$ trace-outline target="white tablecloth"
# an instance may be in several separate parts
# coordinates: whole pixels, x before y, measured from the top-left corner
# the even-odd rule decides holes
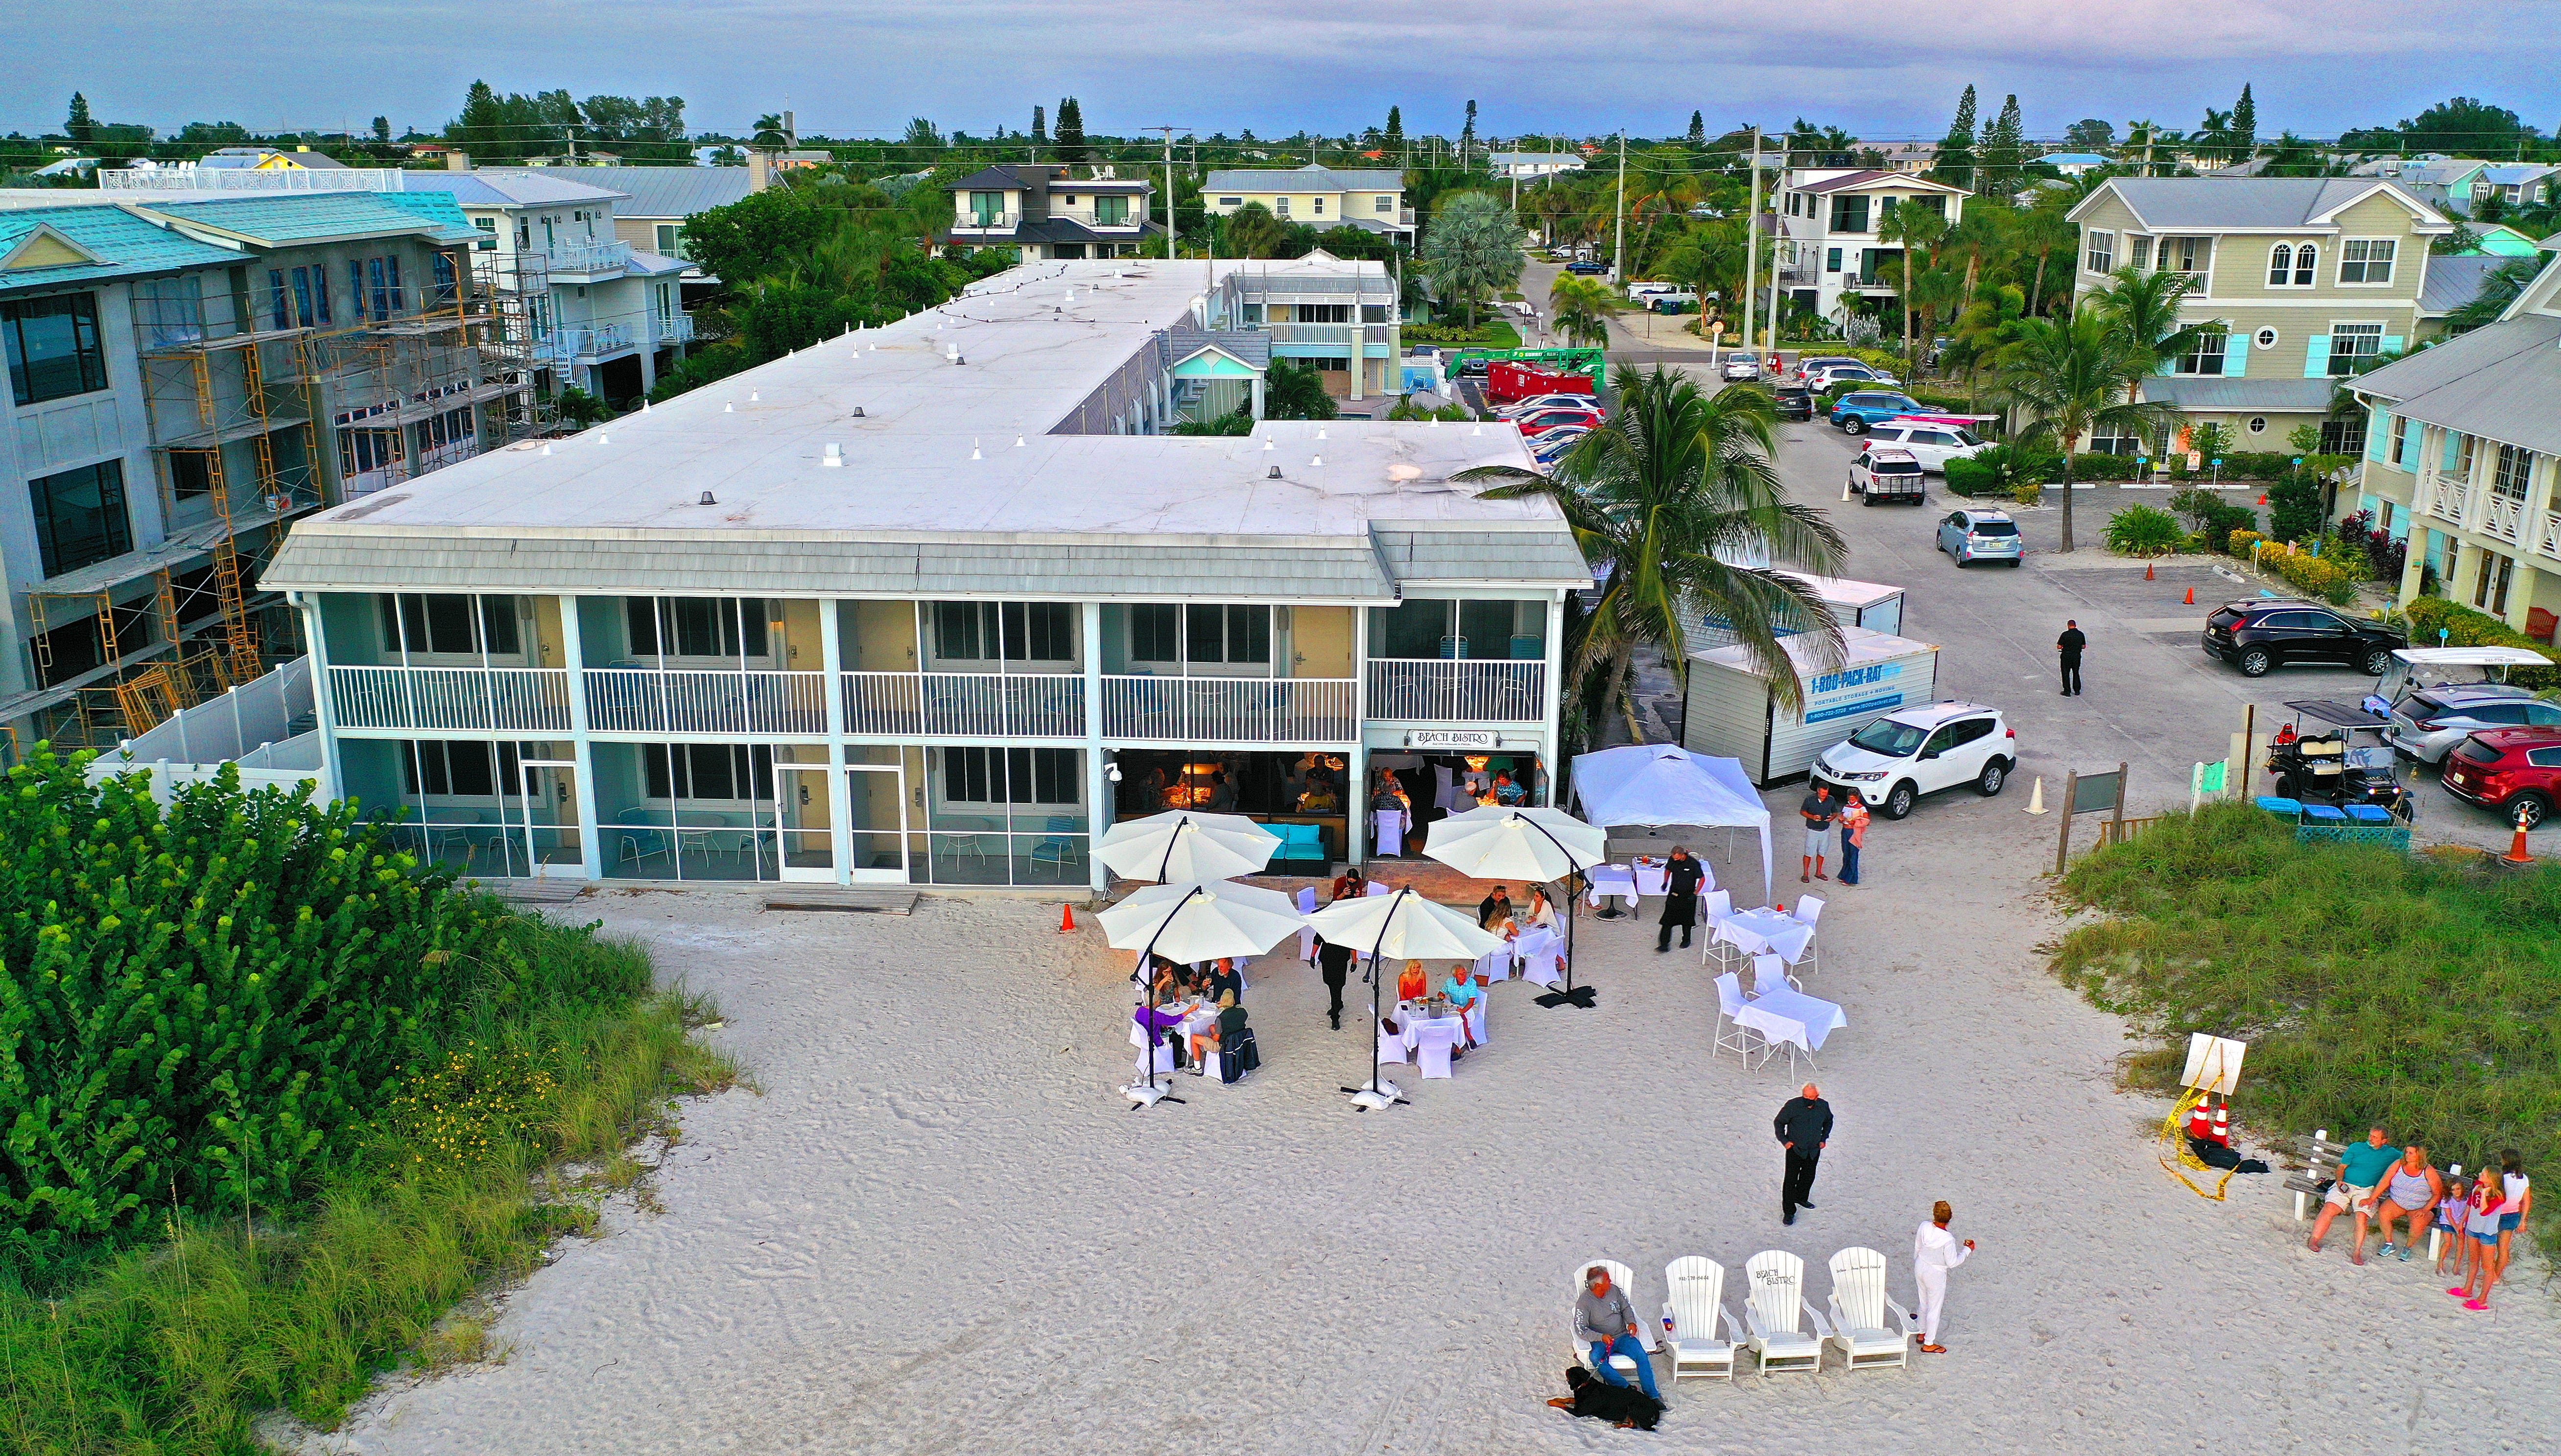
[[[1637,908],[1639,895],[1636,880],[1627,866],[1606,864],[1594,867],[1587,872],[1590,888],[1586,901],[1597,908],[1603,906],[1605,899],[1614,896],[1625,899],[1630,912]]]
[[[1759,996],[1744,1003],[1734,1020],[1740,1025],[1758,1031],[1769,1045],[1793,1044],[1810,1051],[1819,1050],[1829,1031],[1847,1026],[1845,1016],[1838,1005],[1799,993],[1781,985],[1764,990]]]
[[[1438,1025],[1448,1027],[1455,1038],[1454,1046],[1463,1047],[1467,1039],[1462,1017],[1456,1016],[1435,1019],[1400,1014],[1399,1023],[1403,1041],[1409,1052],[1416,1050],[1420,1043],[1421,1028],[1427,1025]]]
[[[1765,906],[1735,912],[1718,920],[1716,937],[1748,954],[1775,953],[1792,966],[1801,958],[1813,934],[1813,927]]]
[[[1640,894],[1660,896],[1665,893],[1667,883],[1667,860],[1640,856],[1631,866],[1634,883]]]

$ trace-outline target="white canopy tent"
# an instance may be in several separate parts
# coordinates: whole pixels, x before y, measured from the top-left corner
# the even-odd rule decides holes
[[[1594,825],[1682,825],[1752,827],[1759,831],[1767,901],[1772,891],[1771,815],[1738,758],[1695,754],[1672,744],[1639,744],[1577,755],[1573,761],[1573,786],[1585,819]]]

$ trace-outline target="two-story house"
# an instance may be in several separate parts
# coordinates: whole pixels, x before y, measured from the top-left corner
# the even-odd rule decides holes
[[[1224,217],[1257,203],[1284,222],[1307,225],[1320,232],[1344,224],[1411,243],[1415,230],[1414,212],[1403,203],[1403,172],[1392,169],[1335,169],[1312,163],[1298,168],[1212,170],[1203,186],[1204,203],[1210,215]]]
[[[1320,253],[1293,260],[1256,260],[1233,263],[1221,288],[1238,327],[1258,332],[1272,355],[1315,371],[1328,394],[1355,402],[1397,393],[1402,330],[1395,278],[1385,263],[1373,260],[1339,260]]]
[[[6,344],[11,427],[0,432],[0,563],[8,585],[0,666],[0,720],[21,747],[41,736],[66,745],[112,743],[297,650],[298,621],[256,583],[256,563],[302,513],[502,443],[527,425],[532,385],[521,352],[505,348],[468,268],[472,231],[448,197],[338,192],[244,193],[164,188],[151,192],[0,193],[0,341]]]
[[[2081,230],[2075,288],[2081,298],[2108,287],[2120,268],[2180,271],[2194,280],[2178,311],[2181,323],[2205,326],[2201,345],[2143,384],[2143,398],[2174,404],[2192,426],[2215,422],[2240,451],[2282,450],[2296,426],[2316,422],[2331,453],[2353,453],[2361,446],[2358,423],[2330,417],[2334,382],[2411,347],[2421,332],[2430,243],[2453,229],[2438,212],[2389,179],[2115,178],[2105,181],[2067,215]],[[2177,449],[2180,442],[2100,438],[2088,447],[2120,454]]]
[[[1900,291],[1902,244],[1879,236],[1889,208],[1908,203],[1938,212],[1950,228],[1959,222],[1968,195],[1964,189],[1914,174],[1874,169],[1814,168],[1785,172],[1772,206],[1780,230],[1776,262],[1780,289],[1796,309],[1838,322],[1854,312],[1870,312]]]
[[[1109,258],[1147,255],[1147,239],[1162,239],[1163,227],[1151,219],[1152,185],[1143,178],[1074,178],[1070,167],[1053,164],[1007,164],[994,165],[950,185],[954,213],[943,242],[967,248],[1002,246],[1016,248],[1022,260]]]
[[[612,234],[638,251],[688,259],[684,228],[696,214],[741,202],[755,189],[749,169],[705,166],[586,166],[513,169],[534,172],[557,181],[600,188],[618,194],[611,205]],[[698,281],[700,269],[688,273],[688,281]]]
[[[387,498],[306,521],[266,573],[306,614],[328,787],[406,825],[423,854],[487,875],[1105,887],[1092,842],[1116,819],[1208,804],[1315,830],[1322,849],[1295,869],[1369,858],[1362,789],[1382,767],[1404,773],[1417,805],[1468,767],[1503,766],[1551,803],[1565,598],[1592,578],[1553,502],[1489,499],[1453,476],[1474,465],[1528,462],[1516,431],[1444,422],[1265,421],[1244,437],[1167,434],[1184,381],[1253,373],[1237,263],[1039,262],[985,279],[952,303],[802,351],[616,422],[607,440],[482,456]]]
[[[1498,151],[1487,154],[1487,161],[1496,177],[1517,180],[1530,180],[1585,169],[1585,158],[1580,152],[1534,152]]]
[[[2561,493],[2556,493],[2556,463],[2561,461],[2561,268],[2548,264],[2495,323],[2447,340],[2355,379],[2347,385],[2369,409],[2358,495],[2341,508],[2370,510],[2410,541],[2399,596],[2405,602],[2430,589],[2493,615],[2537,639],[2550,642],[2561,607]]]

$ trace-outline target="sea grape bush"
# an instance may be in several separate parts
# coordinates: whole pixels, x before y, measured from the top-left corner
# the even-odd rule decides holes
[[[42,746],[8,773],[0,806],[0,1238],[11,1255],[39,1260],[75,1244],[156,1228],[176,1210],[237,1217],[278,1208],[359,1143],[381,1097],[433,1050],[438,1029],[461,1005],[505,980],[500,916],[488,902],[418,867],[348,803],[318,804],[272,789],[244,793],[235,774],[181,790],[164,810],[140,774],[87,782],[85,755],[63,759]]]

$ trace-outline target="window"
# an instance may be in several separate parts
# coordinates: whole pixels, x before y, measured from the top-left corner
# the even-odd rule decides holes
[[[520,794],[522,782],[517,745],[512,742],[492,743],[473,740],[417,740],[406,745],[411,751],[402,754],[405,790],[409,795],[482,797]]]
[[[1189,661],[1196,663],[1269,665],[1271,658],[1271,608],[1267,606],[1198,604],[1185,608],[1186,643]]]
[[[634,657],[767,657],[767,603],[757,598],[630,597],[625,599],[629,650]]]
[[[475,227],[486,236],[474,243],[475,250],[497,250],[496,219],[482,217],[471,220]]]
[[[2274,348],[2281,339],[2280,331],[2273,327],[2262,327],[2253,336],[2256,346],[2263,350]]]
[[[2130,235],[2127,240],[2130,266],[2139,270],[2149,270],[2151,259],[2152,241],[2149,237]]]
[[[2298,246],[2292,286],[2308,287],[2312,285],[2317,265],[2318,249],[2313,243],[2305,243]]]
[[[947,747],[940,749],[943,799],[951,803],[1073,805],[1081,802],[1077,749],[1044,748]]]
[[[1349,373],[1349,361],[1341,357],[1316,357],[1301,362],[1312,367],[1315,371],[1321,373]]]
[[[310,289],[310,275],[313,270],[308,267],[295,267],[292,271],[292,290],[295,315],[302,327],[310,327],[315,320]]]
[[[2354,239],[2343,241],[2339,268],[2339,283],[2344,284],[2385,284],[2390,283],[2398,241],[2390,239]]]
[[[385,279],[383,257],[365,259],[365,269],[368,285],[365,296],[370,298],[371,316],[378,321],[390,318],[390,294]]]
[[[2383,325],[2377,323],[2335,324],[2331,328],[2327,373],[2334,378],[2348,377],[2371,365],[2381,350]]]
[[[2268,421],[2265,416],[2251,416],[2246,424],[2247,432],[2254,435],[2265,433],[2268,427]]]
[[[1012,661],[1067,662],[1075,659],[1075,607],[1069,603],[1039,602],[938,602],[932,604],[936,657],[943,662],[1001,660]]]
[[[1361,321],[1365,324],[1385,324],[1390,322],[1388,304],[1362,304],[1361,309]]]
[[[2481,552],[2482,559],[2476,572],[2473,605],[2493,615],[2503,616],[2507,608],[2507,597],[2514,566],[2512,558],[2489,552]]]
[[[2521,501],[2526,496],[2535,460],[2534,452],[2507,444],[2499,444],[2492,476],[2492,489],[2496,495]]]
[[[268,269],[269,310],[272,329],[283,330],[293,327],[293,316],[289,308],[285,271],[279,268]]]
[[[2387,437],[2387,449],[2388,463],[2405,466],[2416,463],[2410,458],[2416,453],[2417,421],[2406,419],[2402,421],[2405,427],[2390,431]]]
[[[1829,231],[1863,234],[1869,231],[1870,198],[1863,194],[1831,197]]]
[[[428,594],[403,593],[377,597],[385,650],[392,653],[475,656],[480,654],[513,655],[520,651],[515,597],[506,595]]]
[[[2093,230],[2086,235],[2085,267],[2090,272],[2104,274],[2112,272],[2115,266],[2115,236],[2113,232],[2102,230]]]
[[[1283,196],[1276,199],[1275,216],[1280,219],[1288,219],[1291,215],[1290,198]]]
[[[1128,223],[1129,199],[1124,196],[1101,196],[1095,200],[1095,217],[1097,226],[1124,226]]]
[[[2218,376],[2222,374],[2230,339],[2228,332],[2220,327],[2200,331],[2193,349],[2174,360],[2173,369],[2176,374]]]
[[[643,744],[644,791],[649,798],[737,801],[769,800],[773,797],[771,749],[763,745],[692,743],[667,745]]]
[[[2362,455],[2365,448],[2365,422],[2360,419],[2324,419],[2320,425],[2320,452],[2326,454]],[[2389,510],[2388,501],[2384,509]]]
[[[430,254],[432,282],[432,302],[439,305],[451,305],[458,301],[458,276],[452,255],[440,251]]]
[[[1321,196],[1311,200],[1311,211],[1316,216],[1323,216],[1325,201]]]
[[[2291,244],[2280,243],[2271,249],[2268,271],[2267,285],[2271,287],[2289,286],[2292,274],[2293,250]]]
[[[969,195],[969,211],[977,227],[985,228],[994,226],[1003,211],[1003,193],[999,191],[972,191]]]
[[[1843,249],[1836,247],[1826,248],[1825,268],[1827,272],[1838,273],[1841,269],[1843,254]]]
[[[654,249],[665,256],[686,258],[684,228],[679,224],[657,224],[654,228]]]
[[[1242,206],[1243,201],[1242,197],[1220,197],[1218,201],[1219,206],[1231,208]]]
[[[1182,661],[1182,650],[1179,636],[1181,607],[1169,604],[1139,604],[1129,608],[1130,658],[1137,661],[1162,664],[1174,664]]]
[[[24,405],[105,389],[107,385],[104,355],[99,338],[94,293],[82,293],[0,302],[0,343],[4,343],[15,404]]]
[[[343,429],[338,432],[343,475],[350,477],[390,468],[406,457],[402,444],[405,434],[396,429]]]
[[[2457,434],[2455,455],[2451,465],[2451,474],[2454,479],[2468,483],[2473,479],[2477,453],[2478,437],[2468,434]]]
[[[44,576],[51,577],[130,552],[132,543],[121,474],[121,461],[111,460],[30,480],[29,484]]]
[[[2207,271],[2210,254],[2210,238],[2186,236],[2163,238],[2158,244],[2157,265],[2160,270],[2202,275]]]
[[[395,254],[384,257],[388,281],[390,311],[395,314],[405,310],[400,256]]]
[[[1382,214],[1391,214],[1397,212],[1397,199],[1395,195],[1378,195],[1375,200],[1375,212]]]

